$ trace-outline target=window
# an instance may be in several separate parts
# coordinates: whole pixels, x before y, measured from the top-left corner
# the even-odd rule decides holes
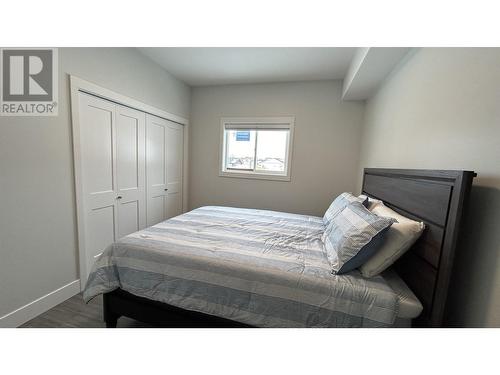
[[[290,159],[293,138],[294,118],[290,117],[270,118],[222,118],[221,123],[222,128],[220,172],[220,176],[281,180],[290,181]]]

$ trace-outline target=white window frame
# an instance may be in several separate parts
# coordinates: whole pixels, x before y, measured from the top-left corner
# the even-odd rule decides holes
[[[227,177],[272,180],[283,181],[291,181],[291,169],[293,150],[294,127],[295,119],[292,115],[287,117],[225,117],[221,118],[219,165],[219,176]],[[225,165],[226,150],[227,148],[226,129],[256,130],[263,129],[277,129],[289,130],[289,134],[285,158],[285,173],[268,172],[258,171],[244,171],[226,170]]]

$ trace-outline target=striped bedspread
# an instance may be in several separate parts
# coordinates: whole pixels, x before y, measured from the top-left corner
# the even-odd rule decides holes
[[[197,311],[260,327],[378,327],[389,326],[394,322],[397,312],[397,297],[381,276],[364,280],[357,271],[346,275],[333,275],[321,239],[324,229],[322,219],[317,217],[261,210],[209,206],[197,209],[127,236],[107,248],[94,264],[84,292],[84,298],[87,302],[96,295],[120,288],[135,295],[162,302],[185,309]]]

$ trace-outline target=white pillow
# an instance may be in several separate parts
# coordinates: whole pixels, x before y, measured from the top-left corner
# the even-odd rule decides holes
[[[412,220],[399,214],[385,205],[381,201],[377,201],[373,206],[370,206],[370,211],[379,216],[393,218],[397,220],[386,232],[383,244],[378,251],[363,264],[360,268],[361,273],[366,277],[372,277],[379,274],[390,266],[410,248],[421,235],[425,227],[423,223]]]
[[[373,198],[369,197],[368,203],[367,206],[368,210],[372,211],[374,207],[375,207],[380,204],[383,204],[383,201]]]

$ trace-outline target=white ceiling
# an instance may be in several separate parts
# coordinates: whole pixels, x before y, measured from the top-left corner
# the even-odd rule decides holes
[[[356,48],[229,48],[179,48],[138,48],[141,52],[163,67],[170,73],[179,79],[192,86],[250,83],[316,80],[333,79],[343,79],[347,72]]]

